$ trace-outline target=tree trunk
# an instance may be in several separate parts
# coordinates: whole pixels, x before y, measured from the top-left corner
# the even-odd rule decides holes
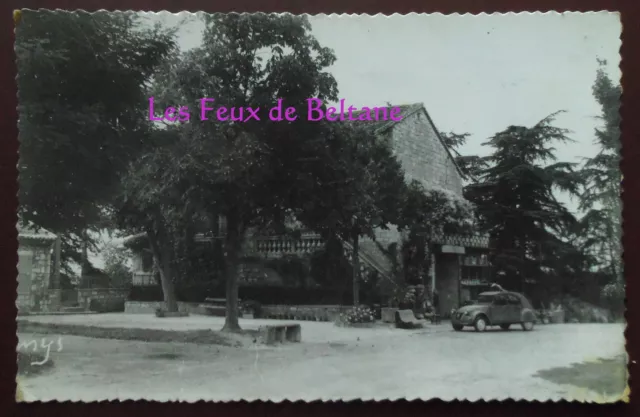
[[[353,253],[352,257],[353,275],[353,304],[356,308],[359,304],[359,284],[360,274],[359,251],[359,235],[356,231],[352,235],[352,239]]]
[[[225,323],[222,330],[229,332],[238,332],[242,330],[239,325],[238,280],[238,273],[240,253],[242,241],[242,234],[240,225],[235,211],[232,211],[227,217],[227,229],[225,239],[225,267],[226,291],[226,310]]]
[[[163,242],[161,247],[157,239],[149,233],[147,233],[151,248],[155,265],[159,273],[163,292],[165,306],[168,312],[178,312],[178,305],[171,271],[172,267],[171,247],[166,243]]]

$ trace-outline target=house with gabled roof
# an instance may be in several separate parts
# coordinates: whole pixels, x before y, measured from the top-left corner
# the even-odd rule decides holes
[[[400,107],[402,120],[354,121],[349,123],[364,123],[370,125],[375,135],[387,141],[401,164],[407,181],[417,180],[427,190],[439,190],[454,198],[463,199],[463,175],[449,149],[444,143],[429,114],[422,103],[406,105],[389,107]],[[486,253],[489,241],[488,236],[441,236],[432,241],[436,249],[431,261],[432,267],[425,284],[439,293],[440,313],[445,315],[463,300],[474,297],[474,286],[484,285],[488,275],[488,257]],[[270,259],[292,254],[308,254],[323,248],[325,243],[315,232],[303,232],[300,239],[278,236],[252,236],[246,244],[246,254],[255,257]],[[404,237],[396,228],[391,227],[387,230],[377,229],[375,241],[364,238],[360,245],[360,264],[364,270],[375,271],[384,277],[391,279],[392,263],[379,246],[386,247],[393,243],[401,243]],[[140,247],[140,241],[145,239],[143,234],[125,240],[125,245],[131,248],[137,248],[135,252],[133,285],[155,285],[151,256],[144,243]],[[249,269],[241,272],[241,280],[255,280]],[[348,259],[351,253],[351,244],[343,242]],[[212,236],[198,235],[200,241],[210,240]],[[224,219],[221,219],[219,230],[224,231]],[[269,275],[260,270],[261,277]]]

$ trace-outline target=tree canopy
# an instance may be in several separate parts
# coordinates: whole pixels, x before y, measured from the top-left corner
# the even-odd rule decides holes
[[[610,277],[602,295],[615,302],[616,308],[621,310],[624,298],[624,283],[622,259],[622,203],[621,199],[622,179],[620,168],[620,116],[619,112],[621,92],[621,85],[613,83],[606,73],[606,62],[601,62],[593,87],[593,95],[601,107],[601,114],[599,115],[602,125],[595,129],[595,142],[599,148],[598,155],[587,159],[581,172],[584,180],[581,197],[581,208],[585,213],[581,220],[581,238],[587,251],[597,259],[597,269]]]
[[[332,51],[319,45],[310,33],[310,26],[305,17],[262,15],[216,15],[205,16],[206,29],[201,47],[173,58],[162,66],[157,77],[163,84],[155,86],[156,98],[161,105],[189,105],[193,114],[192,122],[166,128],[174,136],[168,148],[151,151],[164,162],[152,164],[142,161],[136,164],[151,166],[165,188],[153,192],[152,206],[131,211],[154,225],[152,229],[165,222],[170,208],[196,206],[208,214],[213,225],[221,215],[227,222],[224,242],[228,316],[224,328],[233,331],[239,329],[237,314],[237,277],[239,260],[245,235],[252,228],[260,228],[273,219],[280,218],[301,202],[300,195],[308,178],[308,160],[321,157],[326,146],[323,125],[300,118],[290,123],[260,121],[216,123],[211,121],[195,121],[199,112],[193,104],[204,97],[215,98],[215,106],[269,109],[282,99],[284,107],[295,107],[300,114],[310,96],[325,100],[336,100],[336,82],[325,69],[335,61]],[[126,196],[134,207],[147,196],[143,186]],[[159,247],[172,246],[169,233],[157,237]],[[140,172],[134,170],[127,180],[132,184],[141,183]],[[175,202],[171,199],[178,194],[181,201]]]
[[[143,112],[147,84],[156,67],[174,47],[173,34],[166,29],[141,27],[139,18],[134,13],[114,12],[98,12],[26,11],[16,28],[16,52],[18,69],[20,152],[20,199],[19,214],[21,219],[62,235],[65,260],[80,261],[80,245],[86,230],[95,230],[101,227],[123,170],[140,149],[149,127]]]
[[[548,284],[553,281],[551,277],[561,275],[557,261],[571,246],[561,237],[575,226],[576,218],[556,197],[555,190],[578,194],[579,179],[576,174],[574,164],[556,161],[553,144],[570,141],[567,130],[553,126],[555,114],[544,119],[532,127],[512,126],[490,138],[485,144],[493,149],[493,153],[482,160],[488,167],[479,171],[477,182],[470,184],[465,191],[466,197],[476,205],[480,229],[490,234],[493,252],[492,263],[499,282],[507,288],[523,291],[526,281],[532,281]]]

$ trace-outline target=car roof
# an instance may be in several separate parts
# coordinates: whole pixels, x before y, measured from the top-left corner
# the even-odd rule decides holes
[[[531,309],[530,304],[528,300],[523,294],[515,292],[507,291],[491,291],[487,292],[483,292],[478,295],[481,296],[495,296],[500,294],[504,294],[513,295],[517,297],[524,302],[522,304],[526,303],[525,306]]]
[[[504,294],[504,295],[508,294],[510,295],[514,295],[518,297],[523,297],[523,295],[519,293],[508,291],[491,291],[487,292],[483,292],[478,295],[489,296],[494,296],[500,294]]]

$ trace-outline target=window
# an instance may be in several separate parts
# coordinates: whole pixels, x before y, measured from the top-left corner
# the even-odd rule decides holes
[[[517,296],[510,294],[508,295],[507,296],[508,304],[511,305],[515,305],[520,306],[520,300]]]
[[[502,295],[495,296],[493,304],[496,305],[500,306],[504,306],[508,304],[507,298],[506,297]]]

